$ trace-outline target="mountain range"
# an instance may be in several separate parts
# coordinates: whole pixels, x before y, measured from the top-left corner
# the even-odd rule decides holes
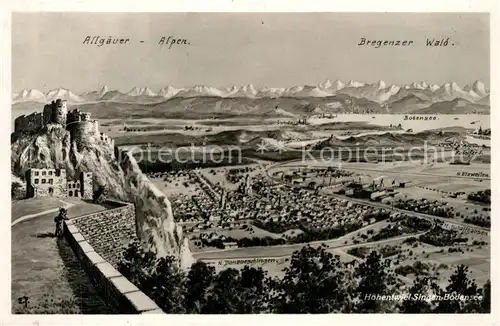
[[[35,89],[28,90],[26,89],[12,95],[12,104],[27,102],[36,102],[45,103],[59,98],[67,101],[72,104],[79,104],[101,102],[130,103],[145,104],[160,103],[172,99],[183,99],[205,97],[236,99],[240,98],[249,99],[267,99],[290,98],[302,99],[313,98],[327,98],[337,96],[349,96],[354,105],[363,100],[377,103],[391,111],[397,110],[401,107],[413,106],[417,109],[428,107],[434,103],[458,100],[485,105],[489,105],[489,92],[482,81],[476,81],[462,87],[454,82],[446,83],[442,85],[428,84],[424,82],[415,82],[405,85],[387,85],[383,80],[375,83],[367,83],[352,80],[346,83],[338,80],[333,81],[327,80],[315,86],[307,85],[285,88],[255,88],[252,84],[241,86],[233,86],[225,88],[219,88],[203,85],[196,85],[192,87],[178,88],[167,86],[155,92],[147,87],[134,87],[128,92],[121,92],[117,90],[111,90],[105,85],[99,90],[77,94],[68,89],[62,88],[54,89],[44,93]]]

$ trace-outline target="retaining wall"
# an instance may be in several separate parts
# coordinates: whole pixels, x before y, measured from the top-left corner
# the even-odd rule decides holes
[[[69,244],[80,261],[85,271],[99,293],[111,304],[115,305],[122,313],[129,314],[163,314],[163,311],[145,294],[129,281],[121,274],[113,266],[94,250],[90,243],[86,240],[73,220],[65,221],[65,236]]]
[[[81,234],[92,247],[108,262],[116,267],[121,258],[121,255],[124,249],[129,243],[137,238],[134,204],[124,202],[108,200],[105,205],[112,208],[107,210],[77,217],[72,220],[73,224],[79,229]]]

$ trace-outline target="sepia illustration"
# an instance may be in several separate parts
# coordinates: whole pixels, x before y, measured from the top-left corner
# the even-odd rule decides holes
[[[11,197],[11,308],[13,314],[247,314],[394,313],[490,313],[491,141],[490,108],[490,16],[485,13],[82,13],[20,12],[12,14]]]

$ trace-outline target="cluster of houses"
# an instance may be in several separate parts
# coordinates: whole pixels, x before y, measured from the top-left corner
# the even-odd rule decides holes
[[[211,195],[214,189],[201,186],[205,182],[200,182],[201,191],[196,195],[189,198],[185,195],[172,203],[174,212],[185,226],[186,231],[195,233],[217,229],[234,227],[252,220],[257,220],[264,223],[269,222],[288,224],[295,224],[299,222],[311,228],[318,229],[328,229],[344,224],[351,224],[355,222],[364,225],[374,222],[369,220],[364,221],[363,217],[377,213],[378,209],[369,206],[357,204],[325,195],[315,194],[304,189],[294,189],[275,183],[262,175],[256,175],[253,181],[252,192],[243,192],[236,191],[228,192],[224,190],[216,196]]]
[[[284,186],[274,186],[270,184],[259,189],[255,192],[258,196],[255,201],[254,205],[250,205],[243,215],[248,218],[258,219],[263,222],[270,222],[292,224],[299,222],[312,228],[319,229],[329,229],[344,224],[350,224],[357,221],[367,225],[370,221],[361,221],[365,215],[373,213],[378,210],[365,205],[361,205],[345,200],[338,199],[330,196],[313,193],[304,189],[294,189]],[[263,183],[270,182],[261,176]]]

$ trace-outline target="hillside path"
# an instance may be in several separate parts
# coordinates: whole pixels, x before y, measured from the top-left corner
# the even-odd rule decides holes
[[[45,210],[41,212],[24,215],[16,219],[11,227],[12,241],[11,271],[12,275],[11,284],[11,305],[12,313],[65,314],[90,314],[115,313],[113,309],[97,294],[76,256],[64,238],[55,238],[54,233],[54,212],[58,212],[60,205],[57,201],[50,202],[54,208]],[[63,202],[68,209],[69,218],[104,210],[103,206],[74,201],[76,202],[72,204]],[[36,211],[36,206],[42,209],[51,207],[43,204],[43,199],[23,201],[17,201],[16,206],[26,206],[32,204],[29,212]],[[30,298],[27,307],[17,301],[24,296]]]
[[[11,227],[21,222],[40,216],[56,212],[58,212],[60,208],[56,208],[50,209],[44,211],[33,214],[28,214],[20,217],[11,222]],[[73,206],[75,204],[69,203],[61,200],[59,201],[63,204],[62,208],[66,208],[67,209]]]

